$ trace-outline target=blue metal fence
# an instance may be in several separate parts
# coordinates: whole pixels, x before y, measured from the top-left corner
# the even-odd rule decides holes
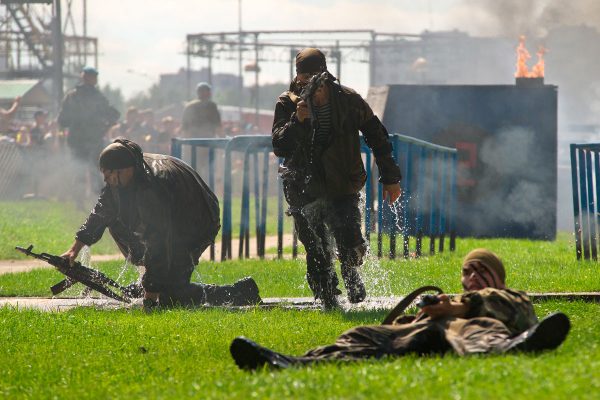
[[[197,171],[199,168],[197,157],[197,149],[208,149],[208,161],[201,160],[201,164],[207,164],[208,168],[208,179],[207,183],[211,190],[215,191],[215,172],[216,152],[220,150],[224,151],[230,140],[229,138],[201,138],[191,139],[178,138],[172,139],[171,148],[171,155],[178,158],[183,159],[183,147],[184,145],[190,148],[190,157],[189,164]],[[210,259],[215,260],[215,249],[214,245],[210,245]],[[202,178],[207,179],[204,175]]]
[[[600,207],[598,203],[600,199],[600,186],[598,181],[600,177],[600,143],[595,144],[571,144],[570,148],[574,221],[574,228],[577,259],[590,259],[597,260],[597,242],[598,238],[597,231],[600,227]]]
[[[391,212],[389,204],[385,202],[381,194],[383,188],[378,184],[378,225],[377,256],[382,257],[383,234],[389,226],[389,257],[393,259],[396,255],[396,238],[399,230],[402,236],[402,257],[422,255],[422,237],[430,237],[429,253],[434,255],[437,239],[439,252],[444,251],[445,240],[448,235],[450,251],[455,251],[455,218],[457,150],[441,146],[403,135],[396,134],[391,136],[394,149],[394,157],[401,169],[403,176],[401,184],[403,193],[395,213]],[[414,252],[411,252],[410,240],[412,236],[415,240]],[[369,186],[372,181],[368,180],[366,187],[367,196],[371,190]],[[369,221],[365,220],[367,228],[366,236],[369,237]],[[369,201],[367,197],[367,208],[365,215],[369,214]],[[367,168],[370,169],[371,164],[367,159]],[[362,151],[368,151],[367,147]]]
[[[377,169],[373,169],[373,155],[362,139],[361,151],[365,154],[367,178],[365,190],[365,235],[369,241],[373,225],[373,214],[376,214],[377,228],[377,256],[382,257],[384,236],[389,236],[389,258],[396,258],[396,236],[400,230],[402,236],[404,257],[410,257],[410,236],[415,238],[414,256],[422,255],[422,238],[428,236],[430,240],[430,254],[435,253],[435,241],[439,239],[439,251],[443,251],[445,235],[450,235],[450,251],[455,248],[454,210],[456,191],[456,150],[398,134],[390,136],[394,146],[394,156],[403,171],[402,190],[403,194],[399,204],[399,213],[393,212],[383,198],[381,185],[374,186]],[[221,260],[232,259],[232,221],[233,184],[232,167],[234,153],[242,157],[242,171],[238,258],[249,257],[251,177],[254,183],[254,214],[257,255],[263,259],[265,255],[265,245],[269,187],[269,178],[275,178],[276,168],[269,165],[272,150],[271,135],[243,135],[230,138],[220,139],[172,139],[172,156],[183,158],[183,147],[190,147],[190,163],[195,170],[200,168],[196,153],[198,148],[208,148],[208,160],[199,164],[208,165],[208,185],[215,191],[215,161],[218,156],[223,157],[223,193],[220,197],[222,206]],[[277,257],[283,256],[284,204],[281,180],[277,178]],[[297,256],[297,238],[294,231],[293,256]],[[211,261],[215,258],[214,247],[211,247]]]

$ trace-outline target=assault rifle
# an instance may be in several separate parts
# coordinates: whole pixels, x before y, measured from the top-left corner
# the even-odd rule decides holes
[[[303,86],[301,91],[299,97],[306,102],[308,108],[311,115],[311,123],[313,130],[313,136],[317,121],[312,99],[314,95],[321,85],[325,83],[329,76],[328,72],[324,71],[313,76],[311,78],[307,84]]]
[[[60,272],[67,277],[50,288],[53,294],[56,295],[62,292],[78,282],[89,288],[116,300],[128,303],[131,302],[125,288],[110,278],[100,271],[84,266],[80,262],[76,262],[71,266],[68,260],[62,257],[45,253],[41,253],[37,254],[31,251],[34,245],[30,245],[27,249],[16,245],[15,249],[26,255],[42,260],[53,266]],[[121,294],[114,293],[114,289],[117,289]],[[112,291],[108,286],[113,286]]]
[[[427,291],[435,291],[439,294],[443,294],[443,290],[438,287],[434,286],[424,286],[415,290],[402,299],[386,317],[382,323],[383,325],[387,325],[392,324],[395,319],[399,316],[403,314],[404,312],[416,298],[422,294]],[[431,295],[426,295],[421,298],[417,306],[421,308],[425,306],[430,305],[437,304],[439,300],[437,296]]]

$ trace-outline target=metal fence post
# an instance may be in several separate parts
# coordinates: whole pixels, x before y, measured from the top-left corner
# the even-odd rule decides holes
[[[571,169],[572,187],[573,202],[574,218],[574,229],[576,249],[576,256],[578,260],[582,258],[582,236],[580,220],[579,195],[578,179],[577,168],[577,144],[570,144]]]

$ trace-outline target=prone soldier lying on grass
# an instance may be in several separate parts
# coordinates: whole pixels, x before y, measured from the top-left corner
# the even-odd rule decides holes
[[[531,301],[524,292],[508,289],[505,285],[505,269],[500,259],[489,250],[477,249],[470,252],[464,259],[462,269],[462,282],[465,292],[453,299],[444,294],[439,295],[435,304],[424,305],[416,316],[398,316],[390,324],[359,326],[344,332],[333,344],[315,348],[298,357],[281,354],[259,345],[243,336],[234,339],[230,347],[231,354],[239,368],[253,370],[266,365],[278,368],[315,363],[330,360],[354,360],[411,354],[441,354],[452,351],[460,355],[488,353],[502,353],[513,350],[528,351],[540,351],[556,348],[563,342],[570,328],[570,322],[565,314],[555,313],[538,323]]]

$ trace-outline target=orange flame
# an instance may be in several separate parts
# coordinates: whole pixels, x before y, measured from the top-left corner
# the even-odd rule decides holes
[[[526,62],[532,57],[525,46],[525,36],[519,36],[519,44],[516,50],[517,54],[517,59],[515,77],[520,78],[543,78],[544,76],[545,64],[544,55],[548,50],[541,45],[536,53],[538,60],[537,62],[530,72]]]
[[[547,51],[546,47],[540,46],[536,54],[537,54],[538,60],[536,64],[532,69],[530,76],[536,78],[542,78],[544,77],[544,73],[545,65],[544,55]]]
[[[528,59],[532,57],[528,51],[525,46],[525,36],[519,36],[519,44],[516,50],[517,54],[517,61],[516,68],[515,77],[520,78],[524,78],[529,77],[530,73],[527,64]]]

